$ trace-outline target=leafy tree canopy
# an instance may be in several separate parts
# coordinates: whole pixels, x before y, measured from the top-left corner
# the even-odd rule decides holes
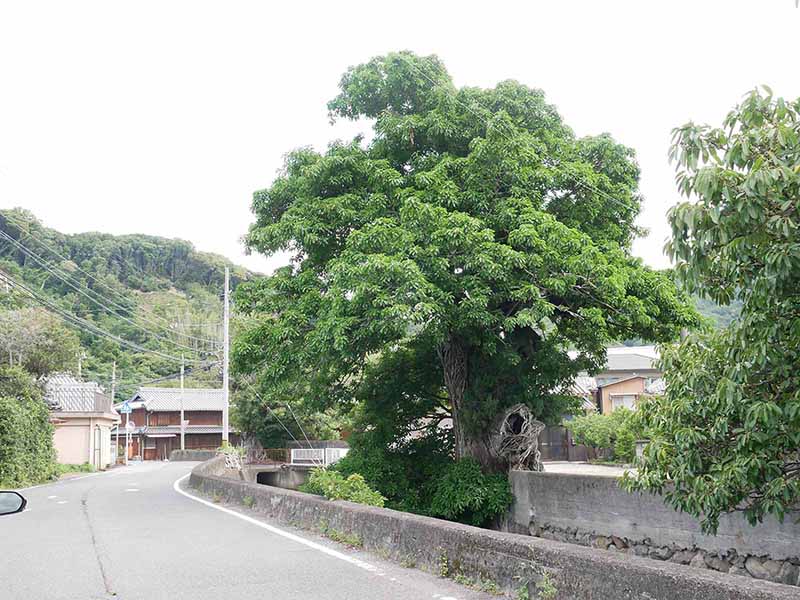
[[[44,376],[56,371],[71,370],[79,351],[79,339],[75,332],[67,328],[59,318],[40,308],[26,308],[0,312],[0,357],[9,364],[18,364],[37,377]]]
[[[456,88],[441,61],[401,51],[352,68],[341,78],[340,94],[327,105],[332,118],[372,119],[374,139],[332,143],[324,154],[305,147],[288,154],[283,171],[268,189],[254,193],[255,221],[246,238],[251,248],[268,254],[283,250],[293,251],[295,262],[270,278],[241,286],[236,302],[258,321],[236,341],[234,356],[239,370],[260,372],[265,401],[279,403],[300,396],[323,404],[353,401],[372,370],[402,351],[422,362],[413,366],[440,374],[434,392],[443,395],[453,421],[456,457],[475,457],[486,470],[506,468],[490,449],[487,433],[498,412],[516,402],[526,402],[540,418],[556,421],[575,401],[562,391],[578,372],[603,365],[608,341],[637,337],[661,341],[674,338],[681,328],[695,323],[695,311],[667,278],[645,267],[629,253],[641,200],[638,188],[639,171],[631,151],[606,135],[577,138],[540,91],[508,80],[491,89]],[[399,403],[415,403],[418,389],[401,390]]]
[[[652,437],[638,478],[628,484],[635,489],[664,491],[671,505],[703,518],[704,528],[714,532],[722,513],[742,509],[753,524],[770,512],[782,518],[786,508],[800,500],[800,284],[800,238],[798,234],[800,186],[800,100],[792,102],[774,98],[766,87],[763,93],[754,91],[729,113],[720,129],[690,123],[675,130],[672,156],[678,165],[677,186],[691,201],[676,206],[669,214],[674,237],[668,247],[677,263],[676,270],[687,289],[722,304],[741,302],[741,315],[725,330],[689,337],[679,348],[666,351],[663,360],[668,385],[666,394],[643,405],[640,412]]]

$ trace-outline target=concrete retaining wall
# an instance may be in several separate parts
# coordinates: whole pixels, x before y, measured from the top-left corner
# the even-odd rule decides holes
[[[658,559],[693,565],[800,586],[800,512],[788,513],[783,523],[773,518],[769,518],[754,528],[738,513],[722,516],[717,536],[704,535],[697,520],[687,514],[677,512],[666,505],[660,497],[648,494],[630,494],[619,487],[615,477],[515,471],[510,475],[515,500],[510,511],[508,530],[517,532],[617,550]]]
[[[186,450],[174,450],[170,453],[169,460],[174,462],[179,461],[206,461],[215,458],[218,453],[214,450],[194,450],[188,449]]]
[[[493,582],[515,598],[522,586],[529,586],[531,599],[536,597],[537,584],[546,576],[557,589],[556,600],[605,599],[670,600],[700,598],[704,600],[739,600],[796,599],[796,589],[772,583],[725,576],[719,573],[699,570],[542,539],[487,530],[396,511],[338,501],[334,502],[312,495],[226,478],[223,461],[218,458],[195,467],[188,484],[201,492],[229,502],[243,504],[246,497],[255,510],[273,519],[294,526],[356,536],[365,549],[385,557],[438,574],[445,573],[451,577],[457,574]]]
[[[274,464],[272,465],[246,465],[242,470],[243,479],[248,482],[263,484],[285,489],[297,490],[303,484],[307,482],[312,468],[303,466],[296,466],[281,464]]]

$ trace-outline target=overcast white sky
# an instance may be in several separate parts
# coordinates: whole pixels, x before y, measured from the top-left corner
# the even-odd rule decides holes
[[[668,264],[661,250],[668,233],[664,212],[678,200],[667,155],[671,128],[690,119],[717,124],[742,94],[757,84],[768,83],[778,95],[800,97],[798,62],[800,11],[793,0],[559,0],[516,2],[378,2],[159,1],[0,0],[0,207],[22,206],[34,212],[45,224],[65,232],[145,233],[191,240],[200,250],[217,252],[251,268],[269,273],[283,258],[245,257],[240,240],[252,219],[249,208],[252,191],[269,186],[287,150],[309,143],[321,149],[333,138],[351,136],[356,127],[328,124],[325,103],[336,94],[339,77],[347,67],[388,51],[409,49],[422,54],[436,53],[443,59],[458,85],[490,86],[509,77],[543,90],[579,136],[607,132],[636,150],[641,167],[645,205],[639,221],[652,233],[635,243],[635,253],[657,268]]]

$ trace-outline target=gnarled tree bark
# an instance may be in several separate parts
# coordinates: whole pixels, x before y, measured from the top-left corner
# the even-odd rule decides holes
[[[488,428],[482,431],[475,431],[465,423],[465,397],[469,380],[469,350],[465,343],[454,336],[438,347],[438,355],[443,368],[445,386],[447,390],[451,405],[456,460],[469,457],[475,459],[485,472],[505,472],[508,468],[508,461],[493,451],[492,431]]]

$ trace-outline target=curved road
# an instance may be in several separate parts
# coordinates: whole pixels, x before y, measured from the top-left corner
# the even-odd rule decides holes
[[[28,498],[28,508],[23,514],[0,517],[0,597],[4,600],[91,600],[95,599],[148,600],[301,600],[305,599],[480,600],[492,598],[414,569],[406,569],[363,552],[351,550],[308,533],[279,526],[241,508],[229,506],[226,512],[207,502],[198,502],[177,490],[175,484],[197,463],[146,463],[28,489],[21,492]],[[249,521],[230,512],[249,515]]]

